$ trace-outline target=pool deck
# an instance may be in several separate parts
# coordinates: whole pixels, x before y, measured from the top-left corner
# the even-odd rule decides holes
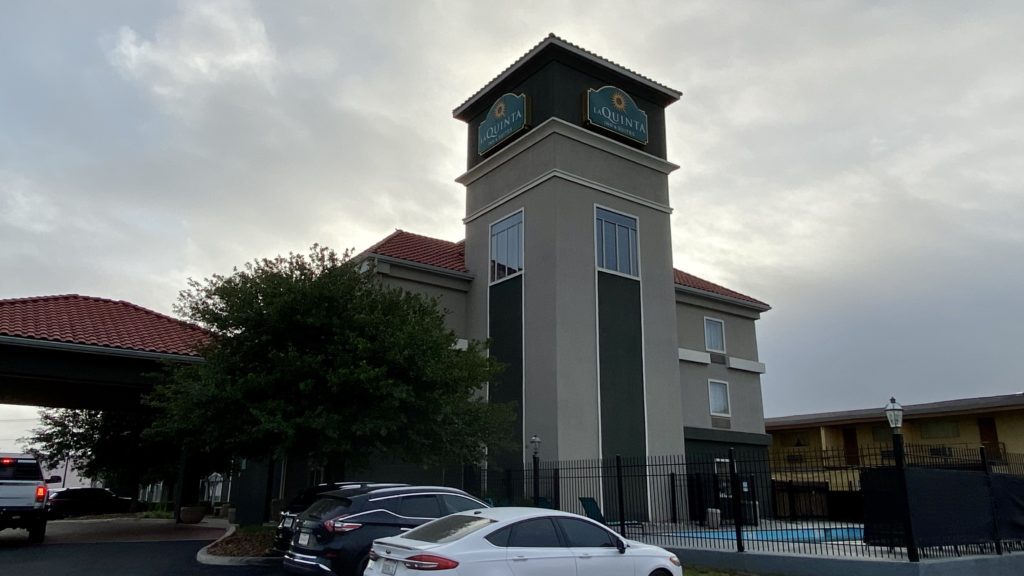
[[[923,549],[921,562],[911,563],[906,559],[905,549],[866,545],[860,540],[807,542],[805,537],[817,531],[844,531],[850,534],[864,530],[860,524],[831,522],[805,522],[762,519],[757,526],[744,526],[744,553],[737,552],[734,527],[728,524],[712,530],[695,523],[652,523],[645,526],[646,534],[631,530],[627,537],[672,550],[685,564],[761,574],[775,574],[793,576],[936,576],[954,575],[1003,576],[1010,574],[1024,574],[1024,553],[997,555],[993,554],[956,557],[952,552],[940,556]],[[774,536],[780,539],[765,539]]]

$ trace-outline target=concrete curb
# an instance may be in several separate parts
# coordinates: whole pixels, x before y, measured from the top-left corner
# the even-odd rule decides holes
[[[243,565],[268,566],[280,565],[282,559],[279,557],[238,557],[214,555],[209,553],[208,549],[217,543],[229,537],[234,534],[238,526],[232,523],[221,537],[200,549],[197,553],[196,558],[198,563],[210,565],[235,566]]]

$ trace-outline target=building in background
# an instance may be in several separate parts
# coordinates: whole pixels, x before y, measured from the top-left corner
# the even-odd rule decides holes
[[[989,459],[995,462],[1002,461],[1008,453],[1024,454],[1024,393],[1017,394],[969,398],[904,406],[903,432],[909,456],[918,461],[932,460],[938,462],[945,458],[955,458],[963,450],[976,457],[978,447],[985,447]],[[793,458],[805,453],[831,452],[846,465],[859,465],[862,451],[873,448],[883,452],[891,448],[892,434],[882,408],[874,408],[789,416],[766,419],[766,430],[771,433],[773,449],[788,452]]]

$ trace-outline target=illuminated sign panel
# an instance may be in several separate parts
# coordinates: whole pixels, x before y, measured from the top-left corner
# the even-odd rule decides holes
[[[529,108],[526,94],[517,95],[509,93],[503,95],[497,99],[488,112],[487,116],[478,127],[478,154],[483,155],[497,145],[529,127]]]
[[[612,86],[605,86],[598,90],[588,89],[586,96],[586,123],[620,135],[642,144],[647,144],[649,136],[648,129],[647,114],[637,106],[633,99],[624,91]]]

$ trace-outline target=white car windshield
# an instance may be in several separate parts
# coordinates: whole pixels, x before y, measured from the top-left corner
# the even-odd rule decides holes
[[[455,514],[430,522],[403,534],[402,538],[438,544],[456,541],[495,522],[494,520],[477,516],[460,515]]]

